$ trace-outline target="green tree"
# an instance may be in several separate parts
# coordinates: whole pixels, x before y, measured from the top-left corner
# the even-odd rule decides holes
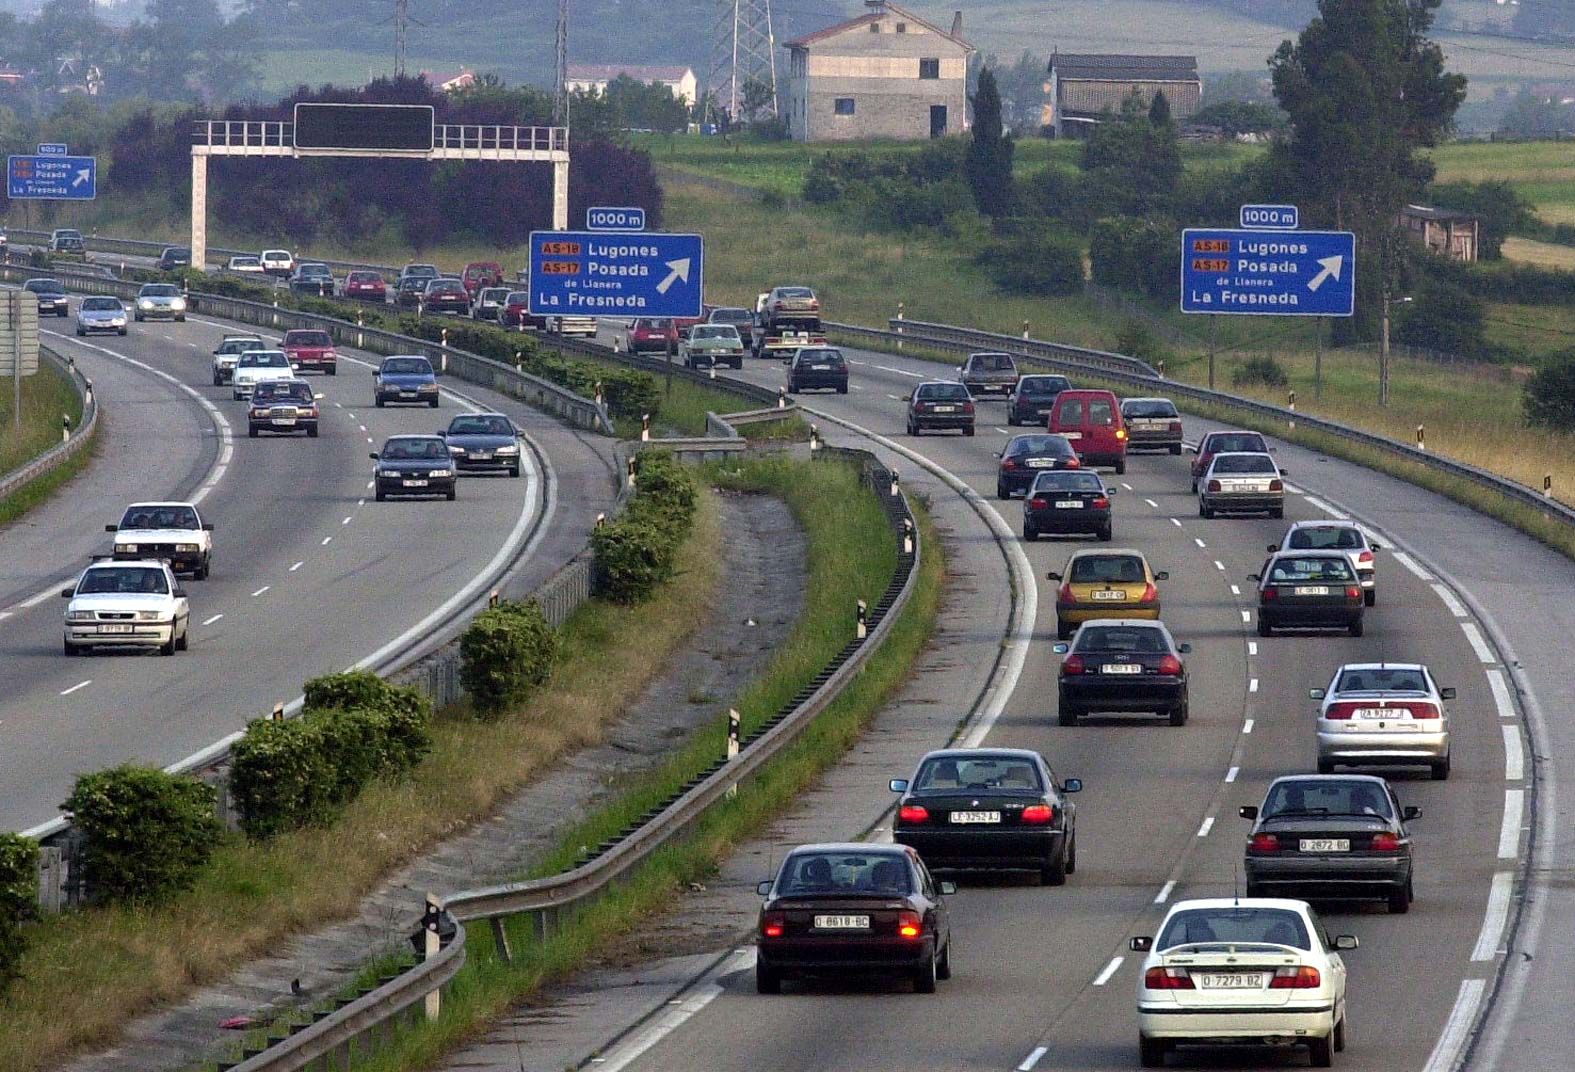
[[[1172,120],[1170,104],[1163,91],[1158,91],[1151,102],[1149,110],[1149,121],[1156,126],[1164,126],[1170,124]]]
[[[1502,245],[1508,234],[1535,226],[1536,222],[1531,205],[1511,183],[1501,180],[1491,180],[1479,183],[1465,182],[1433,185],[1428,192],[1431,203],[1476,214],[1480,220],[1479,237],[1479,258],[1487,260],[1502,259]]]
[[[1124,101],[1120,113],[1095,125],[1084,144],[1081,161],[1084,177],[1081,201],[1092,219],[1106,214],[1145,215],[1168,210],[1183,172],[1177,133],[1174,123],[1155,124],[1138,94],[1134,93]]]
[[[988,67],[980,72],[977,90],[973,98],[974,122],[965,160],[965,170],[976,204],[981,212],[990,217],[1010,214],[1014,201],[1012,170],[1015,144],[1012,137],[1003,130],[1002,104],[994,72]]]
[[[1420,288],[1414,302],[1405,305],[1395,327],[1395,338],[1402,343],[1442,354],[1477,360],[1487,359],[1493,356],[1485,335],[1485,304],[1466,289],[1435,279],[1430,279]]]
[[[1528,423],[1556,431],[1568,433],[1575,430],[1575,349],[1552,356],[1526,383],[1523,390],[1523,407]]]

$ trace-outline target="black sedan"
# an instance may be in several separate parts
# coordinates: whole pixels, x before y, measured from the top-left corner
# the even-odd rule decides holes
[[[1172,401],[1166,398],[1128,398],[1122,401],[1122,417],[1127,429],[1129,450],[1148,449],[1166,449],[1173,455],[1180,455],[1183,448],[1183,427],[1180,415]]]
[[[309,384],[299,379],[262,381],[255,386],[248,408],[248,436],[256,439],[264,432],[275,434],[293,434],[298,431],[304,431],[308,438],[317,438],[319,434],[319,410],[317,399]]]
[[[1059,724],[1070,727],[1091,711],[1120,712],[1151,712],[1167,716],[1172,726],[1183,726],[1188,718],[1188,675],[1181,656],[1190,652],[1189,644],[1177,645],[1166,627],[1161,622],[1124,619],[1095,619],[1083,624],[1070,643],[1055,643],[1053,651],[1064,655],[1059,674]]]
[[[395,288],[395,305],[401,309],[416,309],[424,302],[426,286],[429,281],[428,278],[417,276],[403,276],[397,282]]]
[[[929,752],[921,761],[912,779],[892,779],[890,788],[902,795],[892,833],[897,844],[913,847],[932,870],[1029,870],[1038,874],[1043,885],[1062,885],[1076,867],[1076,808],[1065,797],[1083,788],[1078,778],[1059,783],[1041,755],[1028,750],[959,748]]]
[[[1035,374],[1021,377],[1012,393],[1008,397],[1006,420],[1009,426],[1016,426],[1021,424],[1044,425],[1058,395],[1071,386],[1067,376]]]
[[[1383,778],[1363,775],[1297,775],[1277,779],[1270,785],[1261,807],[1241,806],[1239,814],[1254,823],[1245,851],[1244,867],[1247,897],[1278,897],[1381,898],[1391,913],[1406,913],[1413,899],[1413,844],[1405,824],[1422,816],[1419,807],[1402,807]]]
[[[1022,530],[1024,540],[1034,541],[1042,534],[1092,534],[1105,543],[1112,540],[1111,497],[1117,493],[1115,488],[1106,486],[1097,473],[1085,470],[1039,471],[1024,499]]]
[[[849,369],[841,351],[835,348],[806,347],[796,350],[791,360],[787,376],[787,391],[791,393],[812,389],[830,389],[846,395],[849,389]]]
[[[455,416],[443,434],[450,456],[459,471],[482,471],[507,472],[511,478],[520,476],[522,446],[518,430],[506,415],[495,413],[476,413]]]
[[[1027,492],[1040,472],[1081,468],[1081,463],[1069,440],[1060,435],[1046,434],[1031,434],[1012,437],[998,455],[997,498],[1003,500]]]
[[[1270,557],[1261,572],[1249,575],[1258,585],[1258,635],[1267,637],[1277,628],[1334,628],[1347,630],[1351,636],[1362,637],[1364,598],[1362,587],[1347,555],[1339,551],[1283,551]]]
[[[452,502],[456,497],[456,470],[443,437],[424,435],[395,435],[386,440],[381,451],[370,453],[370,458],[376,462],[374,476],[376,501],[384,501],[391,496],[417,496],[442,495]]]
[[[907,430],[909,435],[918,436],[926,430],[958,429],[966,436],[975,435],[975,404],[967,388],[959,383],[934,381],[920,384],[913,390],[908,403]]]
[[[779,994],[784,977],[819,976],[839,979],[855,975],[886,974],[910,979],[918,993],[934,993],[937,980],[951,977],[949,916],[941,895],[955,892],[951,883],[936,883],[914,849],[898,845],[856,844],[817,844],[798,847],[786,856],[775,879],[761,882],[757,890],[765,899],[758,918],[756,989],[762,994]]]

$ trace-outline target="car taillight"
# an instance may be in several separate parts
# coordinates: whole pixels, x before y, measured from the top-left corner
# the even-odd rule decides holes
[[[1278,589],[1272,586],[1268,586],[1261,590],[1260,597],[1262,602],[1276,601],[1278,598]]]
[[[786,926],[786,918],[785,913],[777,912],[767,912],[762,915],[760,928],[762,936],[768,938],[780,938],[785,934]]]
[[[1360,553],[1358,557],[1358,562],[1365,564],[1371,564],[1374,560],[1374,556],[1372,551],[1368,550]]]
[[[1158,673],[1163,675],[1178,676],[1182,673],[1183,667],[1181,662],[1177,657],[1170,655],[1164,655],[1158,663]]]
[[[1021,813],[1021,823],[1036,825],[1052,824],[1055,820],[1055,812],[1053,806],[1040,804],[1026,806]]]
[[[1380,832],[1373,835],[1371,842],[1371,850],[1377,852],[1398,852],[1401,847],[1400,840],[1395,834],[1388,832]]]
[[[1080,458],[1074,457],[1066,460],[1065,467],[1068,469],[1079,469],[1081,466]]]
[[[1091,506],[1095,509],[1109,509],[1109,501],[1107,497],[1103,496],[1099,496],[1092,500]]]
[[[1295,967],[1287,966],[1277,968],[1269,985],[1269,989],[1317,989],[1321,984],[1320,972],[1314,967],[1304,965]]]
[[[1048,508],[1048,500],[1041,497],[1035,497],[1029,500],[1029,506],[1036,509],[1044,509]]]
[[[1283,481],[1279,479],[1271,479],[1269,486],[1269,490],[1273,492],[1280,492],[1284,490]]]
[[[1208,481],[1207,488],[1208,492],[1221,492],[1221,483],[1217,480],[1212,479]]]
[[[907,939],[916,939],[922,936],[923,930],[923,924],[919,915],[911,911],[903,911],[898,914],[897,927],[897,932],[900,937]]]
[[[1070,655],[1063,661],[1062,668],[1063,675],[1082,675],[1085,671],[1085,661],[1081,655]]]
[[[1169,424],[1169,431],[1177,433],[1182,432],[1182,424],[1178,421],[1174,421]]]
[[[1353,586],[1345,587],[1345,595],[1347,599],[1357,599],[1362,598],[1362,592],[1359,586]]]
[[[1352,718],[1355,710],[1359,708],[1361,704],[1350,702],[1337,702],[1329,705],[1321,717],[1330,720],[1348,720]]]
[[[970,414],[974,413],[975,409],[973,402],[965,402],[961,410],[965,413]]]
[[[811,309],[819,309],[819,304],[818,299],[813,299],[809,301],[808,306]]]
[[[904,805],[899,808],[898,818],[901,823],[923,823],[929,820],[929,814],[926,808],[916,805]]]
[[[1075,597],[1072,589],[1070,583],[1063,583],[1058,592],[1058,601],[1065,603],[1071,603],[1075,602]]]
[[[1147,583],[1139,602],[1148,603],[1154,602],[1157,598],[1157,591],[1156,586],[1152,583]]]
[[[1279,842],[1276,835],[1260,833],[1252,836],[1248,843],[1248,851],[1256,853],[1273,853],[1279,851]]]
[[[1004,458],[1001,463],[1001,470],[1012,470],[1017,468],[1017,464],[1015,460],[1011,458]]]
[[[1169,967],[1152,967],[1145,972],[1144,981],[1145,988],[1151,990],[1188,990],[1195,988],[1185,968]]]

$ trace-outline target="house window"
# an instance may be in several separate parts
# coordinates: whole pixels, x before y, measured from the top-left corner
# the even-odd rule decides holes
[[[855,102],[854,98],[836,98],[834,101],[834,114],[850,116],[855,114]]]
[[[895,32],[900,33],[907,33],[907,28],[906,23],[902,22],[896,23]]]
[[[871,33],[880,33],[880,24],[877,22],[872,22],[869,28]]]
[[[939,70],[939,58],[920,58],[919,75],[920,79],[937,79],[940,77]]]

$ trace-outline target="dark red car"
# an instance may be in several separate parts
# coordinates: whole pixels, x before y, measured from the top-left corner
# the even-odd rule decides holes
[[[455,315],[468,315],[470,308],[470,297],[464,285],[460,280],[448,278],[439,278],[428,281],[423,296],[423,304],[426,312],[432,314],[445,313]]]
[[[347,275],[344,285],[344,294],[346,298],[382,303],[386,302],[387,286],[385,281],[379,273],[372,271],[352,271]]]
[[[509,292],[499,313],[499,321],[502,326],[511,327],[532,326],[529,311],[529,293],[522,290]]]
[[[464,267],[461,277],[464,288],[472,300],[481,288],[500,286],[504,283],[501,265],[495,262],[471,262]]]
[[[626,333],[625,348],[629,353],[654,352],[667,352],[670,346],[675,348],[679,333],[672,318],[638,318],[632,322]]]
[[[1208,470],[1215,454],[1231,452],[1270,453],[1270,448],[1263,436],[1254,431],[1232,430],[1207,433],[1193,451],[1194,457],[1191,463],[1191,477],[1192,491],[1196,492],[1198,482]]]
[[[286,332],[281,347],[298,371],[314,369],[331,376],[336,375],[337,354],[332,338],[327,331],[315,329],[293,329]]]

